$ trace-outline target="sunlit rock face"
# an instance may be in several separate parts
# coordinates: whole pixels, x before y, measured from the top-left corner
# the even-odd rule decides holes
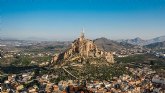
[[[114,60],[112,52],[108,52],[98,49],[98,48],[94,43],[93,41],[85,38],[84,33],[81,33],[80,37],[72,42],[71,46],[65,51],[57,56],[54,57],[54,62],[57,62],[61,60],[68,60],[72,58],[73,56],[78,55],[84,58],[92,57],[95,58],[105,58],[106,61],[110,63],[114,63]]]

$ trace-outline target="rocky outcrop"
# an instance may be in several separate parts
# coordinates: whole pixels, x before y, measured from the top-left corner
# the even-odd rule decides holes
[[[73,56],[78,55],[85,58],[91,57],[96,58],[105,58],[106,61],[110,63],[114,63],[114,58],[112,52],[108,52],[98,49],[98,48],[94,43],[92,40],[87,39],[84,37],[84,33],[81,33],[81,36],[73,42],[72,43],[69,49],[68,49],[62,53],[54,57],[54,62],[58,62],[62,60],[68,60],[72,58]]]

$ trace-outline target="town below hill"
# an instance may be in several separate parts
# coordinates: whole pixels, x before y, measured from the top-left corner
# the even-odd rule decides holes
[[[69,41],[65,41],[61,42],[57,41],[37,41],[15,40],[0,40],[0,91],[9,93],[10,92],[27,92],[32,93],[36,92],[40,93],[45,92],[51,92],[66,93],[70,92],[74,93],[85,92],[94,93],[92,92],[101,93],[111,92],[140,93],[150,93],[154,92],[161,93],[165,92],[165,48],[164,41],[146,45],[132,44],[128,42],[120,42],[112,40],[105,38],[98,38],[94,40],[90,40],[86,39],[82,35],[82,38],[77,39],[73,42]],[[138,37],[136,43],[139,40]]]

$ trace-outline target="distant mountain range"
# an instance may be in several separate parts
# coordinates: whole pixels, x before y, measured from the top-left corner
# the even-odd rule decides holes
[[[154,39],[145,40],[138,37],[133,39],[117,40],[118,41],[108,39],[103,37],[102,38],[98,38],[94,40],[93,40],[96,45],[101,49],[102,49],[106,51],[114,51],[118,50],[122,48],[131,48],[136,45],[144,46],[150,48],[165,47],[165,36],[159,36],[161,37],[152,38]],[[44,45],[44,44],[49,45],[68,45],[72,42],[65,41],[64,42],[56,41],[41,41],[25,40],[20,40],[8,38],[0,38],[0,44],[1,46],[6,45],[15,46],[19,46],[34,45],[39,44],[37,43]]]
[[[155,48],[165,48],[165,41],[161,42],[158,42],[147,45],[145,45],[145,47],[154,49]]]
[[[140,46],[148,45],[154,43],[161,42],[165,41],[165,36],[159,36],[161,37],[152,38],[154,39],[144,40],[138,37],[133,39],[119,40],[117,41],[119,42],[123,42],[128,43],[134,45],[142,45]]]
[[[98,38],[94,40],[94,42],[98,47],[100,49],[107,51],[113,51],[120,50],[122,48],[129,48],[133,47],[133,45],[123,42],[117,42],[103,37],[102,38]]]

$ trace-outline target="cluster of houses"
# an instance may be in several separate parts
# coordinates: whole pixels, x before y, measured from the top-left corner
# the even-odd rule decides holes
[[[39,60],[46,57],[50,57],[54,55],[53,54],[49,52],[34,53],[29,52],[25,52],[23,53],[16,50],[14,51],[6,51],[0,50],[0,60],[7,60],[5,61],[6,62],[2,61],[2,64],[9,64],[13,61],[9,61],[12,60],[15,58],[25,57],[30,58],[29,61],[30,61],[30,65],[36,65],[43,66],[49,64],[49,62],[51,59],[46,60],[42,61],[44,60]]]
[[[165,53],[159,52],[155,52],[154,55],[161,58],[165,58]]]
[[[131,55],[140,54],[146,53],[147,50],[144,48],[140,46],[135,46],[135,47],[127,49],[128,48],[123,48],[115,52],[114,55],[116,55],[118,57],[126,57]]]
[[[165,93],[165,78],[156,74],[156,72],[151,69],[147,67],[141,68],[134,68],[126,67],[126,69],[133,73],[129,75],[124,74],[118,77],[114,77],[110,80],[89,80],[91,81],[83,80],[62,80],[58,82],[52,81],[51,82],[51,78],[55,78],[59,77],[59,76],[52,74],[47,74],[36,76],[34,72],[30,71],[25,73],[17,74],[12,74],[6,75],[6,77],[5,78],[1,78],[0,89],[1,92],[4,93],[20,93],[18,92],[27,93],[88,93],[86,92],[91,93]],[[1,77],[3,76],[2,74]]]

